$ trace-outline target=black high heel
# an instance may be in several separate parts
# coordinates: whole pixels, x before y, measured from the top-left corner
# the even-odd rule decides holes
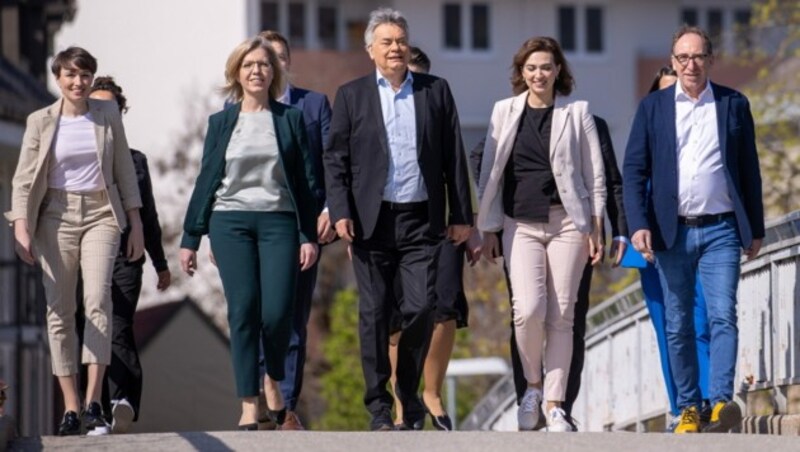
[[[423,406],[429,415],[431,419],[432,424],[436,430],[443,431],[453,431],[453,426],[452,421],[447,412],[445,410],[443,415],[439,416],[435,416],[430,410],[427,406],[422,398],[421,398]]]

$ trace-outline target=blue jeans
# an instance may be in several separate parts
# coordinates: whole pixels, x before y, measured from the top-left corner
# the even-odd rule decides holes
[[[677,403],[677,389],[672,376],[666,334],[666,325],[664,295],[661,285],[658,272],[653,264],[648,264],[647,267],[639,269],[640,273],[642,290],[651,321],[654,328],[658,347],[663,377],[670,405],[670,412],[674,415],[680,414]],[[703,399],[709,399],[708,385],[709,379],[709,343],[710,337],[706,304],[699,278],[695,284],[694,299],[694,325],[700,388]]]
[[[713,403],[732,400],[738,343],[736,296],[740,272],[741,244],[734,218],[727,218],[721,222],[701,227],[678,226],[675,242],[669,250],[656,252],[656,263],[665,297],[666,331],[671,369],[677,392],[677,403],[679,410],[691,406],[700,407],[703,397],[700,389],[694,324],[694,293],[696,278],[699,277],[706,301],[710,329],[709,376],[709,401]]]

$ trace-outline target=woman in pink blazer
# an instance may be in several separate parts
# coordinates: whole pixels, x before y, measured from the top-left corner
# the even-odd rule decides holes
[[[477,224],[484,237],[483,253],[489,260],[500,256],[500,244],[496,233],[502,230],[502,249],[511,282],[513,319],[518,350],[529,386],[520,404],[518,418],[519,430],[533,430],[544,398],[548,431],[572,431],[560,406],[564,399],[572,349],[572,330],[574,306],[583,269],[588,259],[597,264],[603,255],[602,220],[606,195],[603,164],[597,132],[586,102],[567,99],[575,83],[558,42],[551,38],[539,37],[526,40],[514,57],[511,82],[516,96],[495,103],[485,144],[479,187],[480,206]],[[542,384],[542,364],[547,370]]]

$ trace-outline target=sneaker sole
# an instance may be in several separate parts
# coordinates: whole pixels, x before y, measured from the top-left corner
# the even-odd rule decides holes
[[[720,410],[719,417],[719,421],[715,423],[711,423],[702,431],[709,433],[725,433],[740,424],[742,419],[742,415],[741,410],[738,404],[734,402],[729,402]]]
[[[102,436],[109,435],[110,433],[110,428],[106,426],[100,426],[87,431],[86,436]]]
[[[130,406],[120,404],[116,404],[112,410],[112,416],[113,418],[111,431],[116,434],[128,432],[132,424],[135,414],[133,410]]]

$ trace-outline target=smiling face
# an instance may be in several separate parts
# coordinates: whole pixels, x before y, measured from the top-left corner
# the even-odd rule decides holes
[[[273,78],[273,71],[269,61],[268,53],[264,48],[258,47],[246,54],[241,63],[238,77],[238,81],[242,88],[244,97],[249,97],[261,100],[266,100],[269,96],[269,88]]]
[[[367,49],[371,59],[375,62],[376,67],[383,76],[389,78],[393,76],[402,76],[406,72],[409,59],[409,47],[406,35],[402,28],[394,24],[386,23],[376,27],[373,33],[373,40]]]
[[[89,70],[82,70],[72,64],[68,64],[61,68],[56,80],[63,97],[74,104],[84,102],[88,96],[93,82],[94,76]]]
[[[713,62],[713,57],[706,53],[703,39],[700,35],[693,33],[686,33],[677,40],[673,48],[672,63],[672,67],[676,72],[679,80],[684,91],[694,96],[699,95],[706,86],[708,79],[708,72]]]
[[[531,53],[521,68],[521,75],[527,86],[530,93],[543,100],[552,100],[554,93],[554,86],[560,70],[560,66],[555,63],[553,54],[545,51],[537,51]]]

